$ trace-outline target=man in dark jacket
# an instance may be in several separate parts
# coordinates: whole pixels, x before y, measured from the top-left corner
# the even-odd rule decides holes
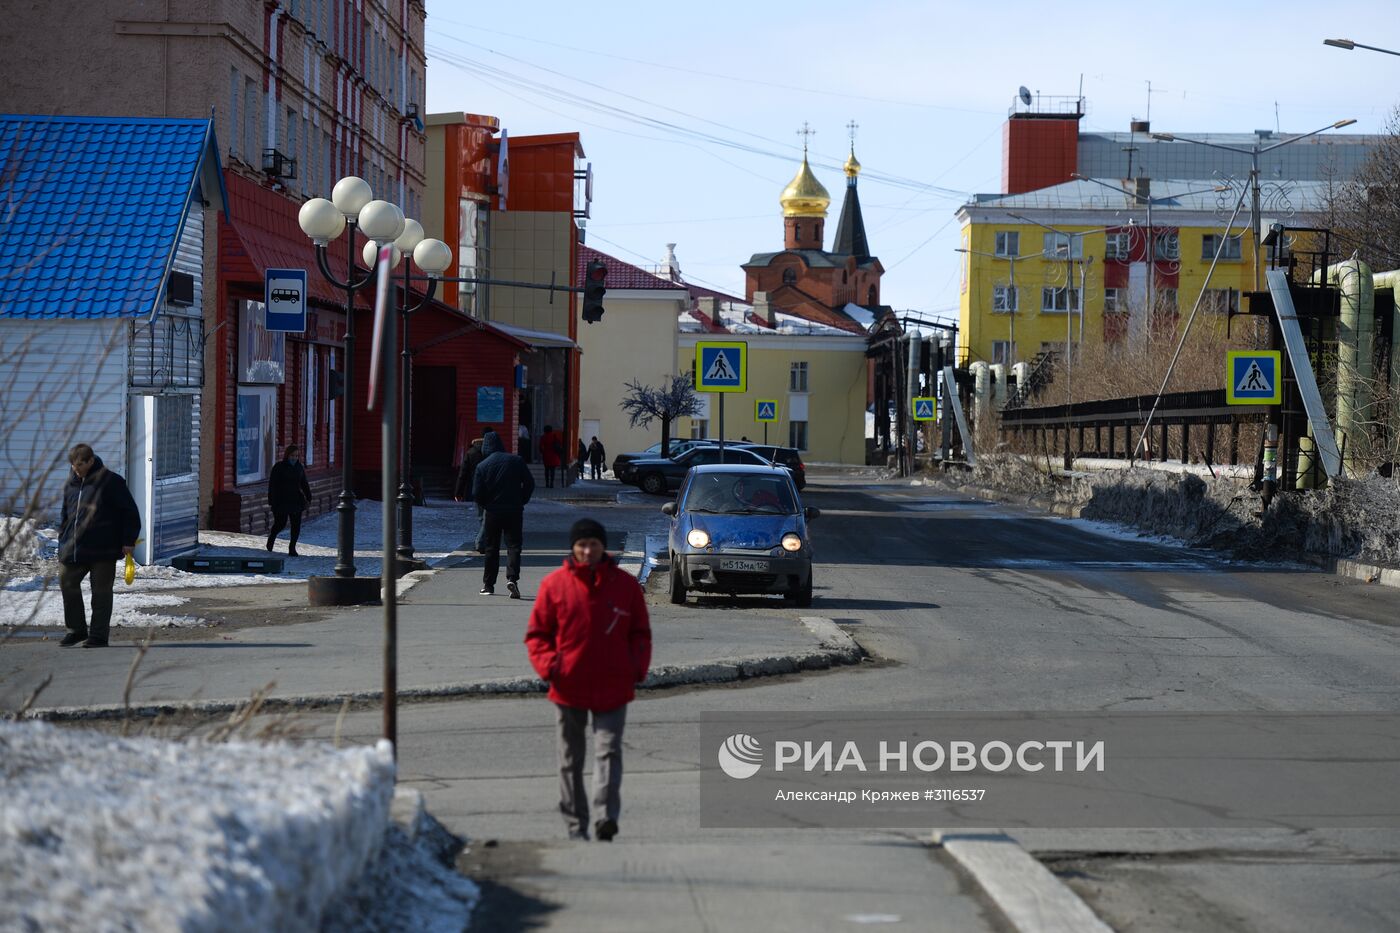
[[[591,467],[591,478],[595,480],[601,479],[603,466],[606,461],[606,451],[597,436],[593,436],[587,449],[589,462]]]
[[[139,511],[123,477],[107,469],[88,444],[77,444],[70,452],[71,477],[64,487],[58,556],[60,565],[59,582],[67,631],[59,646],[107,647],[117,560],[133,553],[142,526]],[[84,577],[89,577],[92,594],[92,612],[90,626],[86,619],[81,584]]]
[[[311,498],[311,492],[304,467],[299,458],[300,447],[294,444],[286,446],[283,460],[273,465],[269,475],[268,497],[274,520],[267,537],[266,550],[272,552],[277,535],[290,523],[289,556],[297,556],[296,544],[299,537],[302,514]]]
[[[472,486],[475,469],[484,458],[483,447],[484,438],[478,438],[473,440],[465,455],[460,466],[454,486],[454,498],[458,503],[472,498]]]
[[[606,551],[606,529],[593,519],[581,519],[570,529],[571,555],[543,581],[533,607],[525,640],[532,666],[549,687],[548,698],[556,704],[561,808],[571,838],[587,838],[589,808],[584,788],[585,732],[590,715],[595,739],[594,812],[600,817],[593,827],[597,840],[610,841],[618,831],[622,769],[622,738],[627,706],[635,697],[635,685],[647,677],[651,655],[651,635],[644,593],[634,576],[620,569]]]
[[[520,457],[506,452],[497,433],[484,436],[482,449],[485,456],[475,470],[472,487],[472,497],[484,514],[482,530],[486,554],[481,594],[492,595],[499,571],[501,538],[504,534],[507,550],[507,585],[511,599],[521,599],[518,583],[520,573],[524,508],[534,491],[534,480],[528,468]]]

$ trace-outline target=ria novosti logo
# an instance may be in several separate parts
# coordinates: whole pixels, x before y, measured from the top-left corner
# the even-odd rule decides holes
[[[759,771],[762,765],[763,757],[762,745],[755,738],[745,733],[736,733],[728,737],[721,745],[718,752],[718,762],[724,773],[731,778],[743,780],[751,777]]]

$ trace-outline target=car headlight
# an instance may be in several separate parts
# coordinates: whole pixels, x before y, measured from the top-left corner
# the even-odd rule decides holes
[[[784,550],[791,552],[799,551],[802,547],[802,540],[796,533],[787,533],[782,538],[781,543]]]
[[[690,546],[696,548],[702,548],[707,547],[710,543],[710,537],[706,531],[698,528],[694,528],[687,534],[687,541]]]

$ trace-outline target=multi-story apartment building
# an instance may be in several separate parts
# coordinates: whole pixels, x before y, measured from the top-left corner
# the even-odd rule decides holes
[[[960,362],[1014,363],[1082,342],[1116,341],[1175,332],[1205,288],[1201,309],[1219,326],[1238,293],[1255,288],[1254,244],[1248,195],[1227,239],[1225,226],[1250,176],[1253,147],[1264,149],[1292,135],[1261,130],[1250,134],[1174,134],[1173,140],[1154,138],[1145,122],[1135,122],[1129,133],[1081,133],[1082,100],[1044,98],[1014,108],[1004,128],[1003,193],[976,195],[956,212],[961,225]],[[1261,216],[1283,220],[1318,209],[1326,188],[1358,170],[1376,137],[1328,133],[1286,144],[1260,155]],[[1205,278],[1219,247],[1220,258],[1208,284]]]
[[[6,109],[17,113],[214,118],[230,208],[227,215],[209,210],[204,227],[205,283],[203,310],[205,365],[200,488],[203,520],[221,527],[255,527],[267,513],[263,491],[272,453],[292,441],[303,445],[314,492],[313,511],[328,507],[341,482],[336,401],[330,397],[331,371],[345,366],[339,342],[345,330],[344,293],[329,286],[317,270],[314,250],[297,225],[298,207],[310,196],[328,196],[337,179],[352,174],[368,180],[376,197],[397,203],[410,218],[422,211],[424,188],[425,7],[422,0],[177,0],[165,4],[115,0],[101,3],[27,4],[7,11],[5,28],[10,37],[0,69]],[[270,266],[308,269],[309,323],[305,334],[274,336],[261,327],[264,270]],[[332,248],[332,267],[344,274],[344,251]]]

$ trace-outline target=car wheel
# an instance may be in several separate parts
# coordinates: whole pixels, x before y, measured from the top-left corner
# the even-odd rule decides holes
[[[677,556],[672,553],[670,567],[670,603],[682,606],[686,601],[687,593],[684,583],[683,573]]]
[[[640,486],[646,492],[653,495],[662,495],[666,490],[665,478],[659,473],[648,473],[641,478]]]
[[[800,608],[806,608],[811,606],[813,601],[813,583],[812,578],[809,573],[806,583],[795,588],[792,594],[792,598],[796,606]]]

